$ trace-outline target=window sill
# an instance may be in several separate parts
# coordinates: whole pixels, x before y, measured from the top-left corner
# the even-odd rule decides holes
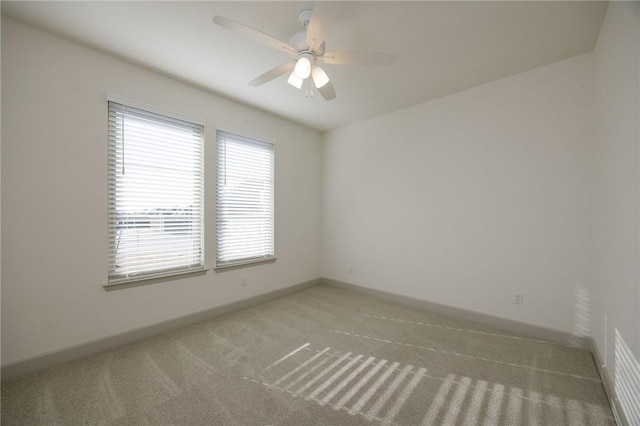
[[[192,269],[184,271],[177,271],[170,273],[149,274],[138,277],[122,278],[123,279],[114,280],[102,286],[107,290],[111,290],[130,287],[167,281],[194,275],[205,274],[207,270],[206,268],[200,268],[198,269]]]
[[[222,272],[228,270],[243,268],[253,266],[260,264],[273,263],[277,260],[277,257],[273,256],[275,257],[270,257],[257,259],[247,260],[235,262],[231,262],[220,265],[217,265],[214,269],[215,272]]]

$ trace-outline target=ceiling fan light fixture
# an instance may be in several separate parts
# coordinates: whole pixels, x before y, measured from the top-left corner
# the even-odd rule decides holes
[[[299,13],[299,21],[304,25],[304,30],[298,32],[291,37],[288,43],[246,25],[218,15],[213,18],[214,23],[267,46],[288,53],[291,60],[266,72],[249,82],[250,86],[255,87],[260,86],[290,72],[287,82],[292,86],[299,89],[306,84],[306,93],[312,97],[314,86],[326,101],[335,100],[336,94],[332,82],[322,68],[316,66],[317,64],[346,65],[356,64],[365,65],[391,65],[395,60],[395,53],[389,52],[372,50],[350,51],[326,51],[325,34],[339,11],[341,2],[333,1],[316,1],[313,10],[306,9]]]
[[[301,55],[297,61],[294,69],[294,73],[301,79],[303,80],[309,77],[311,73],[311,69],[312,65],[311,61],[307,55]]]
[[[326,73],[321,67],[317,66],[313,70],[311,75],[313,80],[316,87],[316,88],[320,88],[324,86],[329,82],[329,78]]]
[[[287,81],[290,85],[298,89],[301,89],[304,79],[301,78],[296,74],[295,69],[290,75]]]

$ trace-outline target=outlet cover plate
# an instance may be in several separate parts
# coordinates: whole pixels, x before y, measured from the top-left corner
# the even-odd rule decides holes
[[[523,305],[523,293],[521,292],[514,292],[513,295],[513,302],[514,304]]]

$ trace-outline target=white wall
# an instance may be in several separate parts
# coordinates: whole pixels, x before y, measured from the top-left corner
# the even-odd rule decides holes
[[[640,366],[637,361],[640,357],[640,98],[640,3],[611,2],[594,52],[597,110],[596,181],[594,228],[594,250],[593,335],[608,372],[619,393],[626,382],[635,383],[636,401],[640,405]],[[640,406],[636,406],[635,412],[626,412],[632,424],[640,424]],[[623,365],[618,361],[626,355],[628,359]],[[634,363],[636,371],[632,373]]]
[[[50,351],[206,309],[248,297],[318,278],[320,252],[320,134],[303,127],[210,94],[176,81],[10,20],[2,18],[2,245],[2,361],[7,364]],[[107,279],[107,116],[106,91],[206,121],[206,230],[208,265],[214,266],[215,126],[219,124],[276,140],[276,263],[220,273],[215,273],[107,292],[102,287]],[[247,275],[247,287],[240,287],[240,275]]]
[[[586,54],[327,133],[323,147],[323,225],[322,276],[332,279],[569,332],[588,334],[588,322],[581,319],[589,308],[587,303],[575,304],[576,298],[590,290],[590,200],[593,144],[592,107],[592,55]],[[512,304],[513,290],[524,292],[524,306]]]

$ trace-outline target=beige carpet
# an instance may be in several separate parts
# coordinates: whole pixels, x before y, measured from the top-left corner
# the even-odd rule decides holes
[[[328,286],[318,286],[241,311],[2,383],[2,425],[92,425],[109,424],[132,425],[328,425],[374,424],[411,425],[477,424],[488,425],[598,425],[615,424],[590,353],[508,333],[477,324],[395,304]]]

